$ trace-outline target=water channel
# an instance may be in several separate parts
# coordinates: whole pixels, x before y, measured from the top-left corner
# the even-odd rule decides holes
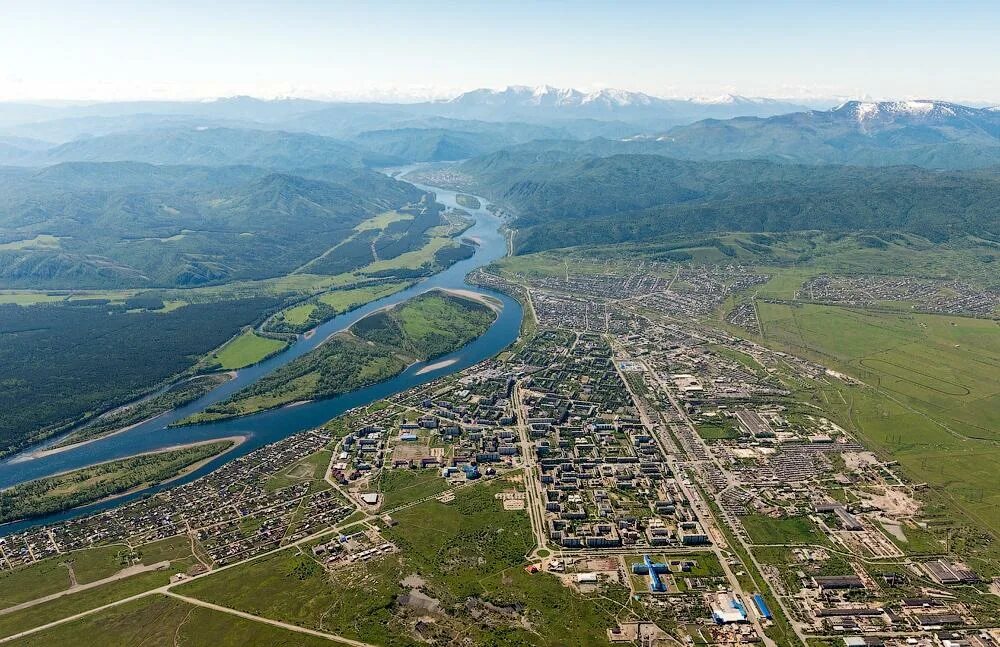
[[[507,239],[500,230],[501,220],[485,208],[488,203],[480,197],[480,209],[457,206],[456,192],[417,184],[418,188],[436,193],[437,201],[448,207],[463,209],[474,217],[476,223],[463,235],[479,242],[472,257],[461,261],[407,289],[336,317],[317,327],[311,336],[301,336],[285,351],[257,365],[238,371],[236,377],[193,402],[125,431],[55,453],[39,455],[41,450],[59,441],[54,439],[33,447],[0,462],[0,488],[86,466],[178,445],[234,436],[245,436],[243,444],[179,479],[113,499],[54,514],[0,526],[0,536],[20,531],[30,526],[53,523],[122,504],[127,501],[194,480],[216,469],[227,462],[288,436],[318,426],[352,408],[359,407],[468,367],[496,354],[517,338],[523,313],[520,304],[507,295],[468,284],[464,277],[471,271],[504,256],[507,251]],[[414,364],[397,376],[386,381],[334,397],[210,424],[168,428],[171,424],[226,398],[271,372],[315,348],[331,335],[346,328],[373,311],[405,300],[432,288],[448,288],[474,291],[500,300],[503,304],[502,312],[488,331],[462,348],[429,363],[455,362],[421,373],[428,363]]]

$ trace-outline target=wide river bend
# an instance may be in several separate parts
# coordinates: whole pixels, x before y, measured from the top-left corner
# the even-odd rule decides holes
[[[320,425],[350,409],[362,406],[475,364],[498,353],[517,338],[522,316],[521,304],[507,295],[468,284],[464,277],[471,271],[504,256],[507,251],[507,240],[500,230],[501,220],[486,209],[487,202],[480,197],[481,207],[475,210],[457,206],[456,192],[417,184],[418,188],[436,193],[437,201],[447,206],[463,209],[475,218],[475,224],[463,235],[478,240],[474,255],[404,290],[334,318],[317,327],[310,337],[301,336],[285,351],[257,365],[238,371],[236,377],[193,402],[125,431],[55,453],[36,457],[39,450],[58,441],[54,439],[30,448],[0,463],[0,488],[94,464],[178,445],[233,436],[246,436],[241,445],[177,480],[110,500],[46,516],[0,526],[0,535],[10,534],[34,525],[49,524],[119,505],[127,501],[194,480],[216,469],[225,463],[267,444]],[[372,311],[403,301],[429,289],[437,287],[470,290],[493,297],[503,303],[502,313],[486,333],[457,351],[428,363],[417,363],[392,379],[335,397],[263,412],[254,415],[203,425],[167,428],[171,424],[222,400],[316,347],[332,334],[345,329]]]

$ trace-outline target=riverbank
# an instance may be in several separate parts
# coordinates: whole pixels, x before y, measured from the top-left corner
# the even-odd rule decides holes
[[[72,450],[93,442],[120,434],[149,423],[184,405],[196,400],[223,383],[236,377],[237,371],[193,376],[174,385],[155,397],[146,398],[131,405],[124,406],[99,418],[91,424],[68,434],[54,443],[13,461],[33,460],[54,454]]]
[[[441,272],[424,278],[409,288],[365,305],[350,313],[339,315],[316,328],[310,339],[301,338],[284,352],[257,365],[240,370],[237,377],[193,402],[126,431],[67,451],[20,463],[0,463],[0,488],[110,460],[132,456],[181,444],[245,435],[246,442],[166,485],[162,484],[123,496],[110,503],[92,504],[82,509],[51,514],[26,523],[17,521],[0,528],[0,537],[33,525],[55,523],[76,516],[93,513],[122,502],[192,481],[258,448],[300,432],[318,427],[347,410],[362,406],[476,364],[495,355],[515,341],[519,333],[523,311],[521,305],[508,295],[486,288],[478,289],[464,280],[469,273],[506,255],[508,247],[501,220],[484,207],[471,213],[476,223],[465,233],[481,241],[472,257],[459,260]],[[504,304],[494,322],[484,334],[451,353],[437,358],[439,366],[412,366],[390,379],[330,397],[223,421],[172,428],[166,434],[167,426],[223,401],[313,350],[332,334],[345,330],[372,312],[404,301],[433,288],[447,288],[479,292]],[[455,206],[453,192],[420,184],[422,190],[435,193],[438,201],[450,207]]]
[[[233,437],[179,445],[122,459],[108,461],[75,470],[67,471],[17,485],[0,492],[0,522],[5,523],[31,519],[54,513],[110,501],[155,485],[168,483],[193,471],[233,449],[245,441],[245,437]]]
[[[299,401],[328,398],[394,378],[415,364],[431,360],[461,348],[487,331],[502,311],[502,304],[475,292],[436,287],[406,301],[375,310],[346,329],[335,333],[314,350],[281,368],[246,390],[177,424],[197,424],[245,416],[272,409],[282,408]]]

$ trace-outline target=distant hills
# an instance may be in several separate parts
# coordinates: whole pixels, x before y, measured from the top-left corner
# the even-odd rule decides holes
[[[306,133],[292,133],[281,131],[199,127],[156,128],[115,133],[97,137],[78,139],[64,144],[43,148],[36,142],[30,150],[14,141],[7,150],[5,162],[9,164],[40,166],[77,161],[135,161],[155,164],[228,165],[244,164],[273,168],[291,168],[327,164],[356,167],[393,165],[403,162],[397,157],[378,153],[350,143]]]
[[[261,164],[287,168],[301,165],[290,151],[303,151],[311,164],[378,166],[415,162],[460,160],[519,145],[538,150],[561,148],[598,155],[644,153],[699,160],[762,159],[796,163],[883,166],[912,164],[929,168],[952,169],[976,168],[1000,164],[1000,109],[976,108],[940,101],[848,102],[827,111],[787,102],[730,96],[709,100],[662,99],[636,92],[605,90],[587,93],[572,89],[514,86],[501,90],[476,89],[449,100],[408,104],[338,103],[291,99],[270,101],[241,97],[205,102],[132,102],[58,108],[40,107],[36,119],[31,119],[31,106],[0,103],[0,164],[43,165],[68,161],[109,161],[130,160],[172,164]]]
[[[969,169],[1000,165],[1000,110],[993,108],[974,108],[944,102],[910,101],[906,102],[848,102],[832,110],[799,112],[766,118],[743,117],[727,120],[706,120],[674,128],[665,133],[617,138],[538,140],[510,148],[517,152],[563,151],[580,155],[652,154],[681,159],[711,161],[757,159],[804,164],[840,164],[864,166],[912,165],[940,169]]]
[[[174,166],[124,162],[75,162],[40,169],[0,168],[0,285],[7,287],[91,288],[118,287],[193,286],[239,279],[264,278],[287,273],[348,237],[362,219],[421,200],[423,193],[412,186],[367,169],[324,166],[284,172],[248,166]]]
[[[934,168],[970,168],[1000,164],[1000,110],[993,108],[975,108],[937,101],[875,102],[850,101],[830,111],[806,111],[765,118],[743,117],[725,121],[709,120],[675,128],[653,139],[661,144],[663,154],[692,159],[717,159],[763,158],[812,164],[846,164],[880,166],[910,164]]]
[[[582,91],[548,87],[513,86],[502,90],[477,89],[449,100],[387,104],[232,98],[201,102],[135,102],[55,106],[0,104],[0,285],[28,287],[196,285],[279,274],[344,238],[363,217],[417,200],[420,193],[373,170],[412,163],[462,161],[449,171],[518,214],[518,250],[666,236],[679,232],[900,229],[938,240],[958,235],[997,236],[1000,110],[938,101],[848,102],[827,111],[779,101],[728,96],[710,100],[677,100],[618,90]]]
[[[438,116],[462,120],[523,121],[536,123],[558,120],[590,119],[632,122],[651,120],[674,124],[687,123],[706,118],[729,118],[737,116],[767,116],[808,109],[806,105],[769,99],[753,99],[731,95],[707,100],[664,99],[637,92],[609,89],[592,92],[550,87],[511,86],[502,90],[480,89],[464,93],[449,100],[411,103],[333,102],[292,99],[264,100],[242,96],[206,101],[150,101],[99,103],[58,107],[23,104],[0,104],[0,128],[22,128],[48,121],[132,116],[165,117],[251,123],[295,130],[300,129],[327,134],[334,124],[353,121],[357,132],[372,129],[382,129],[399,120]],[[23,131],[7,133],[35,136]]]
[[[518,252],[578,245],[645,240],[680,234],[726,231],[774,232],[800,230],[853,231],[910,231],[934,240],[969,235],[1000,239],[1000,174],[993,170],[944,173],[910,167],[878,169],[844,166],[811,166],[755,160],[705,162],[673,159],[657,155],[619,154],[600,157],[562,150],[543,151],[502,151],[467,161],[449,169],[450,177],[465,177],[464,187],[496,200],[514,213]]]

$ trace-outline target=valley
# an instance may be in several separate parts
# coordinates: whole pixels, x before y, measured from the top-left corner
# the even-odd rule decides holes
[[[181,645],[522,646],[997,647],[1000,643],[1000,485],[1000,274],[995,270],[1000,242],[1000,110],[939,99],[664,98],[635,91],[514,86],[395,101],[231,98],[202,100],[0,105],[0,643],[16,645]],[[409,56],[424,75],[440,74],[430,38]],[[554,30],[537,23],[553,41],[589,8],[577,7]],[[288,56],[316,46],[307,28]],[[322,21],[324,39],[336,31],[337,21]]]

